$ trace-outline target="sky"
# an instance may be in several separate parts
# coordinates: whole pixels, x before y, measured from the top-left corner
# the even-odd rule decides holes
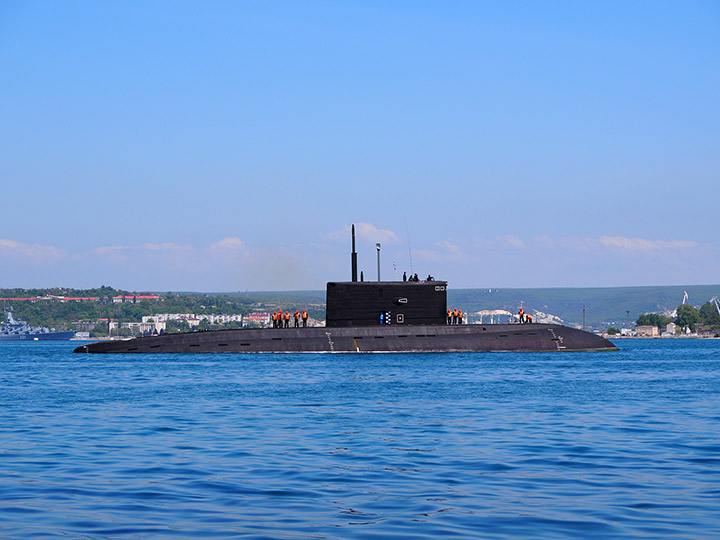
[[[350,224],[356,224],[359,267],[366,279],[377,279],[376,243],[381,243],[381,279],[397,279],[406,271],[449,281],[454,288],[560,287],[703,284],[720,284],[720,4],[716,1],[493,2],[369,1],[5,1],[0,2],[0,288],[93,287],[104,285],[132,291],[223,291],[323,289],[326,282],[350,280]]]

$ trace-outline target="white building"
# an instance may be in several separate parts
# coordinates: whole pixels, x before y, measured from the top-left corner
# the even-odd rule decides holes
[[[258,325],[264,327],[270,324],[271,318],[270,313],[253,312],[242,318],[244,322],[243,325],[247,326],[253,323]]]
[[[142,323],[155,324],[159,331],[160,325],[165,331],[167,321],[171,321],[186,322],[192,328],[198,326],[204,319],[210,324],[225,324],[229,322],[237,322],[242,323],[243,319],[243,315],[239,314],[222,315],[208,314],[174,313],[166,313],[162,314],[157,314],[142,317]]]
[[[144,334],[161,333],[161,329],[164,333],[166,327],[164,321],[163,323],[141,322],[126,322],[118,323],[118,321],[111,321],[109,324],[110,331],[117,330],[119,324],[119,328],[126,328],[131,330],[135,334]]]
[[[645,326],[637,326],[636,333],[638,337],[659,337],[659,332],[657,326],[651,325]]]
[[[662,334],[662,337],[672,337],[676,335],[676,330],[677,326],[676,324],[672,322],[667,325],[665,330]]]

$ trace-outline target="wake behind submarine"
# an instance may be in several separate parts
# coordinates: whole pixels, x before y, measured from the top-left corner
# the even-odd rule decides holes
[[[532,352],[549,351],[614,351],[618,348],[605,338],[588,332],[556,324],[481,324],[447,325],[447,281],[381,281],[367,282],[357,280],[357,254],[355,250],[355,229],[352,225],[351,282],[327,282],[326,299],[326,327],[292,328],[234,329],[157,335],[124,340],[102,341],[79,346],[73,351],[77,353],[325,353],[380,352],[410,353],[429,352],[479,352],[502,351]]]

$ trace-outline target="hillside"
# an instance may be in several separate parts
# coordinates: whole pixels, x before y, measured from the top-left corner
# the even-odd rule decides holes
[[[537,310],[560,317],[566,324],[582,324],[584,304],[587,327],[602,329],[610,325],[621,326],[626,325],[629,310],[630,322],[634,323],[638,316],[644,313],[662,312],[675,309],[682,301],[685,290],[689,296],[689,303],[699,307],[714,296],[720,296],[720,285],[689,285],[685,286],[658,286],[591,288],[488,289],[448,289],[448,307],[458,307],[469,313],[485,310],[502,309],[515,313],[521,304],[528,310]],[[324,303],[324,291],[289,291],[285,292],[257,292],[241,293],[244,298],[255,302],[272,303],[300,303],[304,301],[309,304]]]
[[[94,290],[42,289],[25,290],[17,289],[0,289],[0,298],[38,296],[50,294],[72,296],[97,296],[103,298],[100,302],[64,303],[48,301],[35,302],[4,300],[4,307],[12,306],[18,318],[26,320],[32,324],[66,329],[74,321],[109,317],[123,321],[138,321],[142,315],[171,312],[192,313],[247,313],[257,310],[272,310],[277,307],[308,309],[312,317],[324,319],[325,291],[265,291],[226,293],[159,293],[160,300],[114,304],[110,301],[112,296],[132,293],[108,287]],[[458,307],[471,314],[480,310],[502,309],[515,313],[521,304],[531,313],[537,310],[560,317],[566,324],[577,325],[582,323],[584,305],[587,328],[603,329],[610,325],[621,327],[627,324],[628,312],[631,324],[642,314],[675,309],[682,301],[684,290],[689,294],[689,303],[698,307],[714,296],[720,296],[720,285],[701,285],[697,286],[664,286],[597,288],[488,289],[449,289],[448,294],[448,307]]]
[[[720,296],[720,285],[702,285],[698,286],[663,286],[596,288],[495,289],[467,289],[449,290],[448,295],[448,306],[458,306],[471,313],[479,310],[498,309],[505,309],[514,313],[522,303],[526,310],[535,309],[558,316],[568,324],[582,324],[584,304],[587,327],[603,328],[609,325],[624,326],[627,322],[627,309],[632,324],[640,314],[654,312],[661,313],[666,310],[674,310],[682,301],[685,290],[689,296],[689,303],[698,307],[714,296]]]

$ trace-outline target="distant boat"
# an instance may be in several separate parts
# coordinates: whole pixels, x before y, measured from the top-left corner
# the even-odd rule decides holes
[[[75,331],[57,331],[43,327],[32,327],[23,321],[17,320],[13,317],[12,309],[7,310],[6,320],[0,329],[0,341],[15,340],[69,340],[75,335]]]

